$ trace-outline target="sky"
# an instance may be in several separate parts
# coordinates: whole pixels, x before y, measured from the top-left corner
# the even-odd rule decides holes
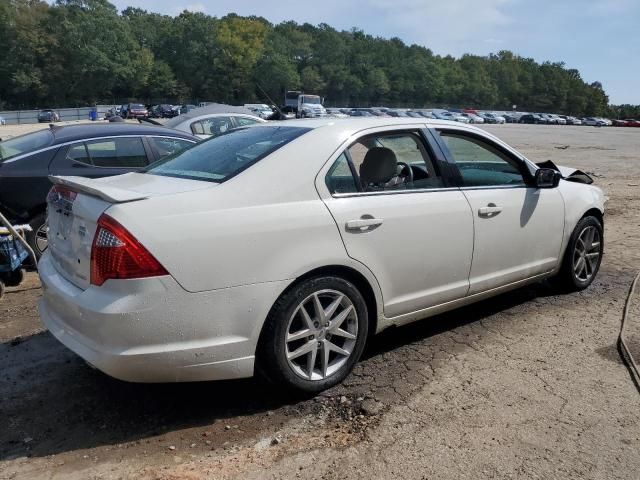
[[[256,0],[109,0],[120,9],[133,6],[164,14],[177,15],[183,10],[198,11],[220,17],[230,13],[261,16],[273,23],[289,20],[314,24],[326,23],[340,30],[359,29],[366,33],[387,38],[398,37],[406,43],[424,45],[437,54],[459,56],[465,53],[484,55],[506,49],[538,61],[562,61],[570,68],[577,68],[586,82],[601,81],[613,104],[640,104],[640,0],[349,0],[298,0],[294,1]]]

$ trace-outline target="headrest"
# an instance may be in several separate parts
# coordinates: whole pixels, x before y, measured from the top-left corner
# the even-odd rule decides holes
[[[386,183],[397,174],[397,161],[395,153],[391,149],[383,147],[374,147],[368,150],[360,167],[360,176],[362,184],[365,186],[372,184]]]

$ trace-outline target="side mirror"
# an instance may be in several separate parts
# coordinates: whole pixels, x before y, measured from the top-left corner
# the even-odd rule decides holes
[[[557,187],[562,177],[561,173],[553,169],[547,168],[541,168],[536,171],[535,176],[534,183],[537,188],[553,188]]]

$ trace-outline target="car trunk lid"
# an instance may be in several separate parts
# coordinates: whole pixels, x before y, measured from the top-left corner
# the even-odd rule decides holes
[[[49,177],[54,185],[47,198],[48,218],[48,248],[56,270],[66,279],[81,289],[87,289],[90,284],[91,260],[91,251],[100,216],[115,204],[143,201],[152,197],[180,193],[214,187],[214,183],[136,173],[94,180],[80,177]]]

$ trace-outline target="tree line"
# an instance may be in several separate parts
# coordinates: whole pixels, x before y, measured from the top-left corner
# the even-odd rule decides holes
[[[578,70],[567,67],[564,63],[537,62],[506,50],[486,56],[464,55],[460,58],[437,55],[423,45],[408,45],[398,38],[385,39],[367,34],[361,30],[339,31],[328,25],[298,24],[292,21],[275,25],[260,17],[244,17],[233,14],[220,18],[186,11],[174,17],[130,7],[120,12],[106,0],[58,0],[53,4],[38,0],[0,0],[0,108],[26,108],[89,105],[97,103],[118,103],[128,100],[177,103],[199,100],[238,104],[268,101],[265,94],[280,105],[285,90],[299,89],[324,96],[328,106],[470,107],[505,110],[548,111],[583,116],[618,115],[623,107],[610,108],[606,93],[599,82],[588,83],[582,79]],[[637,117],[639,107],[626,106]]]

